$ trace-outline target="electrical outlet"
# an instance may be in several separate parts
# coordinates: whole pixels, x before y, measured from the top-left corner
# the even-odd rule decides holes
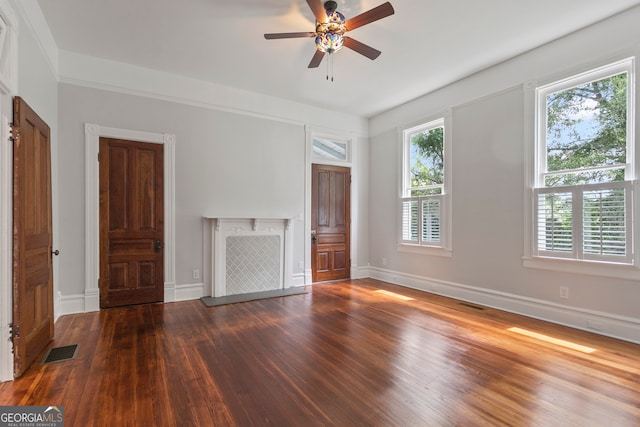
[[[567,299],[569,298],[569,288],[564,286],[562,286],[558,289],[560,289],[560,298]]]
[[[200,271],[199,269],[196,269],[192,270],[192,278],[195,279],[199,279],[200,277]]]

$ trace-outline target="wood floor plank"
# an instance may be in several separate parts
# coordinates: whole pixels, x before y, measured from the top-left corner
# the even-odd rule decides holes
[[[80,344],[77,359],[46,365],[34,364],[20,380],[0,384],[0,405],[64,405],[66,425],[75,426],[404,426],[604,426],[636,426],[640,424],[640,345],[633,344],[492,309],[466,305],[454,300],[369,279],[314,285],[307,294],[207,308],[199,301],[134,306],[60,317],[53,346]],[[558,344],[564,342],[594,349],[592,354]],[[522,335],[521,330],[540,334],[531,336]]]

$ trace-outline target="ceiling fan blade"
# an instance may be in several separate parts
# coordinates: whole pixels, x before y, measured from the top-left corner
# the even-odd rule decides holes
[[[274,39],[293,38],[314,37],[316,34],[312,32],[293,32],[291,33],[278,33],[264,34],[265,39]]]
[[[381,53],[381,52],[367,45],[345,35],[344,40],[344,46],[353,50],[363,55],[372,60],[376,59]]]
[[[317,22],[322,23],[326,23],[328,19],[326,11],[321,0],[306,0],[313,13],[315,17]]]
[[[350,19],[346,20],[345,23],[346,30],[349,31],[367,24],[391,15],[394,14],[394,10],[392,6],[388,1],[370,10]]]
[[[308,66],[308,68],[317,68],[320,64],[325,54],[326,53],[316,49],[316,51],[311,61]]]

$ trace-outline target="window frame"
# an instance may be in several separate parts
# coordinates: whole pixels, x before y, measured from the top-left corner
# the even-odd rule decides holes
[[[441,114],[410,124],[398,128],[399,152],[399,175],[398,232],[398,251],[449,257],[452,255],[451,242],[451,146],[452,137],[451,112],[447,110]],[[443,150],[443,182],[441,194],[422,196],[410,196],[410,189],[410,140],[409,135],[434,129],[442,126],[444,131]],[[422,210],[423,202],[438,200],[439,206],[439,241],[422,240],[421,228],[423,221]],[[418,240],[403,240],[403,231],[405,224],[403,220],[403,203],[417,200],[419,209]]]
[[[569,73],[543,84],[533,81],[524,84],[525,98],[525,139],[530,147],[525,152],[525,180],[526,190],[530,197],[525,197],[525,251],[523,262],[524,267],[538,268],[609,277],[636,278],[639,265],[636,244],[640,227],[638,221],[638,159],[636,155],[638,141],[635,132],[637,93],[635,89],[635,58],[632,56],[602,65],[591,67],[585,71]],[[625,181],[606,183],[578,184],[569,186],[545,187],[545,176],[559,171],[548,172],[546,167],[547,157],[546,144],[547,108],[546,95],[627,72],[627,138],[625,172]],[[538,213],[537,208],[538,194],[553,192],[580,192],[580,198],[574,203],[579,203],[584,192],[610,187],[623,188],[625,192],[626,236],[627,253],[625,257],[591,255],[583,253],[582,206],[574,208],[573,231],[573,250],[571,254],[560,254],[539,249],[537,240],[538,226]],[[592,169],[607,169],[608,165]]]

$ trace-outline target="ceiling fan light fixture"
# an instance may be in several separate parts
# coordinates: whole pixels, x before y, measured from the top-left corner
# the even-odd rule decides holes
[[[306,0],[316,20],[315,32],[268,33],[263,36],[268,40],[274,39],[313,37],[316,45],[316,50],[307,68],[317,68],[326,54],[331,54],[340,50],[344,46],[372,60],[377,59],[381,52],[344,34],[347,32],[394,14],[394,10],[390,2],[386,2],[347,20],[343,14],[337,11],[338,3],[334,1]]]
[[[318,50],[330,54],[336,52],[341,49],[344,45],[344,37],[342,34],[335,32],[325,32],[317,35],[315,39],[315,42]]]
[[[316,22],[316,32],[318,33],[333,32],[343,34],[346,32],[346,28],[345,23],[346,18],[340,12],[336,11],[327,11],[327,18],[326,22]]]

